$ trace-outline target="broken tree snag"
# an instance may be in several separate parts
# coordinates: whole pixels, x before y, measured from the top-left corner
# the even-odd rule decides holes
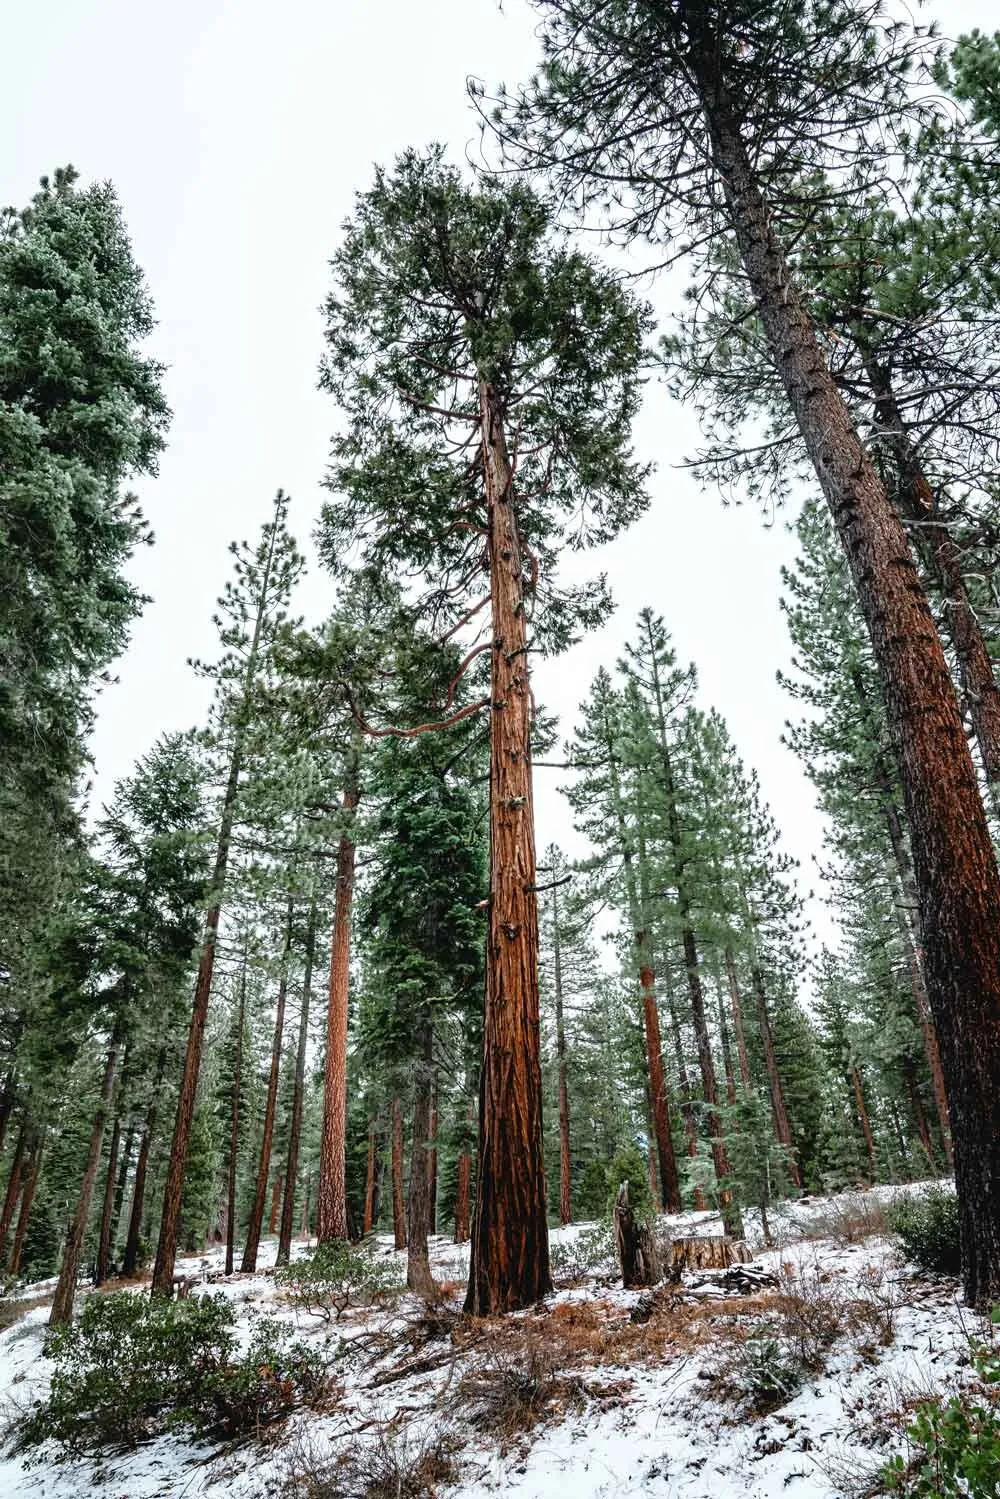
[[[744,1241],[721,1235],[696,1236],[674,1239],[671,1245],[670,1269],[673,1276],[677,1277],[682,1271],[716,1269],[725,1269],[732,1265],[750,1262],[752,1257]]]
[[[613,1217],[616,1244],[624,1287],[628,1288],[655,1285],[660,1278],[659,1259],[650,1227],[636,1219],[629,1201],[628,1180],[621,1183],[616,1196]]]

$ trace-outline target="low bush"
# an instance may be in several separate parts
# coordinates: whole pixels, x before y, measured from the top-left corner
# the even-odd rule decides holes
[[[613,1273],[616,1267],[616,1253],[613,1234],[610,1224],[601,1223],[581,1230],[569,1242],[554,1244],[550,1251],[550,1261],[553,1274],[559,1279],[570,1284],[579,1283],[595,1272]]]
[[[1000,1494],[1000,1410],[993,1396],[1000,1382],[1000,1352],[994,1348],[978,1350],[974,1355],[975,1370],[987,1389],[983,1399],[970,1398],[970,1393],[921,1403],[906,1433],[911,1450],[907,1456],[898,1455],[882,1470],[883,1492],[904,1495],[909,1499],[996,1499]]]
[[[349,1308],[383,1304],[403,1287],[394,1260],[377,1256],[369,1245],[353,1246],[342,1239],[318,1244],[310,1253],[275,1271],[275,1279],[289,1302],[298,1309],[328,1321],[340,1319]]]
[[[315,1397],[324,1385],[322,1362],[275,1319],[259,1319],[245,1353],[238,1353],[234,1311],[222,1296],[206,1296],[174,1301],[122,1292],[87,1298],[79,1323],[59,1330],[50,1338],[46,1351],[56,1364],[48,1398],[23,1419],[16,1435],[22,1449],[53,1439],[72,1457],[109,1447],[129,1448],[161,1432],[180,1429],[229,1438],[255,1432],[286,1415],[298,1402]]]
[[[749,1412],[756,1415],[765,1415],[787,1403],[801,1388],[805,1375],[804,1367],[797,1361],[784,1341],[764,1331],[750,1335],[745,1341],[734,1343],[730,1375]]]
[[[940,1188],[932,1188],[917,1196],[899,1198],[893,1205],[888,1216],[890,1229],[896,1235],[905,1258],[928,1272],[958,1276],[961,1272],[961,1254],[958,1204],[955,1195]]]
[[[474,1368],[466,1372],[458,1384],[457,1391],[470,1423],[499,1437],[502,1447],[558,1410],[579,1406],[583,1397],[583,1383],[578,1377],[560,1374],[547,1338],[528,1338],[521,1349],[496,1342]]]
[[[454,1456],[458,1443],[450,1433],[438,1431],[421,1438],[380,1423],[373,1437],[341,1447],[337,1452],[318,1452],[316,1448],[300,1441],[281,1491],[283,1499],[437,1499],[441,1485],[455,1483],[460,1475]]]

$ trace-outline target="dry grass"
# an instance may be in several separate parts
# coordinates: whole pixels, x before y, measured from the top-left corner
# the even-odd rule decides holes
[[[418,1437],[389,1423],[379,1423],[373,1434],[331,1453],[322,1453],[302,1439],[293,1454],[280,1492],[283,1499],[437,1499],[443,1486],[453,1485],[460,1477],[455,1455],[460,1443],[448,1432]]]
[[[802,1227],[801,1237],[810,1240],[828,1240],[841,1248],[852,1246],[873,1237],[886,1235],[889,1231],[885,1207],[880,1198],[859,1192],[847,1194],[832,1200],[824,1210]]]

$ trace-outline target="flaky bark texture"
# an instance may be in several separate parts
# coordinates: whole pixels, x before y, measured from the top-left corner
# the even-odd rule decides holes
[[[369,1122],[367,1155],[366,1160],[366,1181],[362,1228],[363,1237],[369,1235],[374,1227],[375,1215],[376,1159],[376,1122],[374,1116]]]
[[[553,945],[557,1067],[558,1071],[558,1106],[560,1141],[560,1221],[563,1226],[572,1222],[571,1180],[572,1174],[571,1150],[563,995],[563,981],[559,915],[558,888],[552,889],[553,907]]]
[[[542,1086],[540,1061],[536,863],[531,764],[531,715],[523,577],[524,563],[515,510],[513,482],[498,397],[488,382],[480,381],[480,416],[487,511],[492,616],[490,774],[490,878],[483,1058],[480,1086],[478,1177],[466,1311],[487,1316],[530,1305],[551,1291],[542,1124]]]
[[[680,1092],[680,1106],[689,1158],[696,1160],[699,1155],[699,1140],[698,1127],[692,1103],[692,1094],[687,1071],[682,1034],[679,1019],[672,995],[668,998],[675,1058]],[[694,1190],[694,1206],[697,1211],[705,1211],[707,1204],[702,1187],[698,1183]]]
[[[885,689],[888,720],[898,749],[920,909],[926,980],[947,1083],[962,1229],[964,1291],[970,1304],[989,1304],[1000,1294],[1000,878],[959,707],[942,645],[901,523],[833,381],[770,220],[731,101],[719,75],[716,37],[705,31],[689,58],[699,89],[711,145],[745,271],[771,352],[846,553]]]
[[[113,1100],[121,1040],[121,1020],[116,1022],[106,1059],[99,1104],[94,1118],[88,1152],[76,1206],[65,1244],[59,1276],[48,1324],[53,1327],[71,1322],[78,1273],[83,1244],[89,1219],[94,1187],[99,1167],[106,1121]]]
[[[429,1204],[429,1233],[434,1236],[437,1231],[438,1154],[437,1149],[438,1118],[436,1073],[435,1071],[432,1087],[427,1157]]]
[[[454,1243],[469,1242],[471,1227],[470,1213],[472,1161],[469,1152],[463,1149],[457,1160],[456,1173],[456,1195],[454,1215]],[[470,1122],[473,1115],[473,1105],[470,1098],[467,1110],[467,1117]]]
[[[304,1102],[309,1019],[315,942],[316,908],[314,903],[311,907],[307,926],[304,970],[290,1124],[278,1249],[276,1263],[283,1266],[289,1263],[293,1230],[294,1208]]]
[[[424,1027],[421,1045],[421,1060],[415,1076],[413,1122],[407,1210],[407,1263],[406,1282],[408,1288],[423,1297],[432,1298],[437,1289],[430,1270],[428,1247],[430,1227],[430,1183],[428,1139],[429,1135],[434,1072],[433,1031],[428,1022]]]
[[[394,1096],[391,1105],[391,1176],[394,1237],[394,1245],[397,1250],[405,1249],[407,1242],[403,1182],[403,1129],[402,1110],[399,1098]]]
[[[336,891],[331,953],[324,1083],[324,1099],[317,1206],[317,1236],[320,1243],[349,1237],[346,1191],[347,1054],[351,927],[356,845],[349,831],[343,832],[338,845]],[[357,752],[353,748],[348,763],[342,807],[348,826],[359,801]]]
[[[289,897],[281,973],[278,989],[261,1147],[254,1195],[241,1267],[243,1274],[255,1271],[266,1203],[277,1103],[287,990],[287,970],[292,928],[292,901]]]

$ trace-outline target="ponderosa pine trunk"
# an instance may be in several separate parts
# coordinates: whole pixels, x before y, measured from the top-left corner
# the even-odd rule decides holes
[[[472,1162],[469,1150],[463,1146],[456,1163],[456,1196],[454,1214],[454,1243],[463,1243],[469,1241],[471,1229],[471,1218],[470,1214]],[[467,1106],[466,1119],[471,1123],[473,1116],[473,1105],[471,1097]]]
[[[207,913],[170,1153],[168,1161],[159,1236],[151,1287],[152,1293],[168,1296],[172,1294],[185,1172],[208,1014],[223,893],[228,865],[242,762],[241,744],[238,738],[233,747],[222,811],[211,885],[215,898]]]
[[[893,456],[897,476],[892,497],[910,525],[916,548],[947,604],[946,625],[953,646],[961,685],[987,780],[993,788],[1000,782],[1000,693],[989,648],[967,591],[961,553],[946,522],[942,521],[937,496],[924,471],[894,390],[889,370],[878,360],[862,338],[859,347],[871,385],[877,428]]]
[[[118,1163],[118,1154],[121,1141],[121,1126],[120,1115],[116,1113],[112,1131],[105,1182],[93,1284],[98,1287],[110,1277],[112,1265],[112,1224],[114,1197]]]
[[[9,1171],[2,1210],[0,1214],[0,1260],[5,1253],[7,1240],[22,1186],[25,1151],[29,1134],[29,1126],[25,1121],[20,1127]]]
[[[558,887],[554,885],[552,892],[554,991],[558,1085],[558,1106],[560,1149],[560,1223],[564,1226],[572,1222],[572,1169],[563,993],[563,982],[559,917]]]
[[[130,1119],[121,1153],[112,1209],[111,1232],[112,1242],[117,1242],[120,1228],[126,1188],[131,1167],[136,1131],[134,1120]]]
[[[233,1071],[230,1099],[230,1133],[227,1169],[226,1248],[225,1263],[225,1274],[230,1276],[234,1272],[236,1225],[236,1196],[242,1080],[242,1066],[247,984],[248,950],[245,942],[242,960],[237,1015],[234,1034]]]
[[[480,420],[487,521],[492,621],[490,771],[490,869],[483,1053],[480,1087],[478,1171],[466,1311],[475,1315],[492,1315],[532,1305],[551,1291],[542,1119],[535,835],[531,762],[531,704],[523,574],[525,563],[516,515],[514,487],[499,397],[487,380],[479,380]]]
[[[920,936],[918,926],[918,898],[911,856],[896,798],[898,780],[887,755],[880,747],[877,723],[860,670],[854,668],[851,677],[863,722],[873,749],[872,768],[881,810],[893,856],[903,904],[894,899],[893,907],[909,975],[915,1010],[920,1026],[948,1168],[953,1170],[953,1154],[947,1096],[936,1031],[931,1015],[920,951]]]
[[[94,1188],[99,1166],[107,1117],[113,1101],[124,1022],[120,1013],[116,1019],[106,1059],[99,1103],[93,1122],[88,1153],[75,1210],[65,1243],[60,1271],[48,1324],[53,1327],[70,1323],[72,1317],[80,1259],[89,1219]]]
[[[1000,1298],[1000,878],[959,706],[944,651],[911,553],[907,535],[834,383],[778,239],[719,67],[717,38],[705,28],[688,57],[699,91],[711,146],[743,264],[770,350],[847,556],[886,695],[888,721],[898,751],[920,909],[925,975],[946,1078],[962,1229],[964,1292],[971,1305],[987,1305]]]
[[[687,1152],[690,1159],[697,1160],[700,1153],[698,1124],[692,1101],[692,1091],[688,1076],[680,1021],[672,994],[668,992],[668,1000],[680,1097],[680,1106],[687,1145]],[[705,1211],[707,1206],[703,1189],[699,1183],[694,1186],[694,1206],[696,1211]]]
[[[290,1122],[280,1229],[276,1264],[283,1265],[289,1264],[293,1231],[294,1209],[304,1103],[306,1066],[316,923],[316,907],[313,901],[308,918],[305,947],[305,959]]]
[[[276,1006],[268,1084],[266,1096],[262,1138],[254,1196],[241,1266],[241,1273],[251,1273],[255,1270],[266,1204],[277,1103],[288,980],[288,967],[293,925],[293,900],[289,895],[287,904],[285,929]]]
[[[6,1073],[0,1096],[0,1151],[3,1147],[6,1139],[6,1132],[16,1098],[16,1075],[12,1068]]]
[[[936,1175],[938,1169],[926,1115],[920,1091],[916,1059],[912,1054],[905,1054],[901,1059],[901,1068],[906,1084],[913,1120],[921,1146],[932,1174]]]
[[[272,1182],[271,1193],[271,1202],[268,1217],[268,1232],[272,1235],[277,1235],[279,1227],[280,1208],[283,1196],[283,1175],[279,1174]]]
[[[604,741],[608,759],[608,781],[618,832],[618,841],[626,887],[626,899],[635,943],[637,972],[641,997],[650,1099],[659,1167],[662,1200],[668,1212],[677,1213],[682,1210],[678,1173],[673,1145],[667,1090],[662,1058],[662,1045],[649,931],[646,920],[648,903],[645,848],[639,850],[639,881],[636,877],[634,852],[626,820],[612,724],[606,719],[604,725]],[[695,1155],[698,1149],[695,1131]]]
[[[391,1177],[394,1244],[397,1251],[407,1247],[405,1206],[403,1184],[404,1164],[402,1107],[398,1096],[394,1096],[391,1103]]]
[[[434,1068],[433,1028],[427,1019],[423,1024],[420,1048],[421,1055],[414,1079],[414,1101],[407,1212],[407,1261],[406,1282],[408,1289],[425,1298],[433,1297],[437,1289],[430,1270],[428,1243],[430,1228],[430,1184],[428,1140],[429,1136]]]
[[[158,1113],[159,1096],[166,1068],[167,1052],[165,1047],[161,1047],[157,1060],[156,1072],[137,1157],[130,1215],[122,1266],[122,1277],[131,1277],[137,1274],[150,1151]]]
[[[33,1149],[28,1172],[23,1189],[13,1245],[8,1265],[8,1271],[11,1276],[16,1276],[20,1269],[25,1239],[37,1190],[40,1175],[45,1139],[44,1131],[37,1136]]]
[[[801,1175],[795,1154],[794,1145],[781,1075],[778,1065],[769,1007],[763,973],[759,962],[755,957],[751,965],[751,980],[755,998],[758,1023],[769,1087],[776,1138],[787,1154],[788,1165],[795,1187],[802,1187]]]
[[[725,1002],[720,984],[717,988],[717,1002],[720,1036],[720,1042],[723,1058],[727,1098],[728,1104],[732,1107],[737,1103],[737,1092]]]
[[[319,1242],[348,1239],[349,1231],[346,1191],[347,1053],[351,926],[356,850],[353,834],[353,818],[360,798],[358,744],[355,738],[349,751],[342,802],[345,825],[338,846],[335,905],[332,935],[324,1082],[324,1097],[317,1206],[317,1237]]]

